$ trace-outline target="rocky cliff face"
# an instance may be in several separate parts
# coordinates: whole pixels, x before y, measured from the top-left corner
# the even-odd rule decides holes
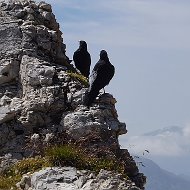
[[[68,59],[65,54],[65,45],[61,36],[61,32],[50,5],[44,2],[36,3],[29,0],[16,0],[12,1],[5,1],[0,3],[0,156],[10,153],[14,159],[22,159],[35,154],[35,150],[25,148],[28,142],[32,143],[35,148],[35,143],[40,140],[43,149],[43,144],[50,144],[52,139],[60,139],[60,134],[67,134],[73,141],[78,142],[79,146],[83,146],[87,152],[99,156],[104,153],[99,149],[104,147],[109,156],[114,156],[121,160],[125,163],[126,174],[142,189],[145,179],[139,172],[133,159],[126,150],[119,149],[118,136],[127,132],[125,124],[119,121],[115,107],[116,100],[109,94],[102,94],[89,110],[81,104],[83,95],[86,89],[85,84],[69,73],[68,71],[74,71],[73,67],[68,63]]]

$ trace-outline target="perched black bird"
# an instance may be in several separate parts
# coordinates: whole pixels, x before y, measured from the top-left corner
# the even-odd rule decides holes
[[[93,102],[98,95],[100,90],[110,83],[110,81],[113,77],[115,72],[115,68],[114,67],[110,62],[106,51],[105,50],[101,50],[100,55],[100,59],[96,64],[92,72],[92,74],[90,77],[90,86],[85,96],[84,101],[84,105],[88,106],[89,107]]]
[[[88,78],[90,73],[91,57],[88,51],[87,50],[87,43],[84,41],[79,41],[79,48],[74,52],[73,59],[74,63],[76,67],[81,73],[83,75]]]

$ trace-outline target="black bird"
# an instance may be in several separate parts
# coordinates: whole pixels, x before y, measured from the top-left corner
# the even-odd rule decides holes
[[[87,50],[87,43],[84,41],[79,41],[79,48],[74,52],[73,59],[74,63],[76,67],[81,73],[84,76],[88,78],[90,73],[91,57],[88,51]]]
[[[110,83],[110,81],[113,77],[115,72],[115,68],[114,67],[110,62],[106,51],[105,50],[101,50],[100,54],[100,58],[99,60],[96,64],[92,72],[92,74],[90,77],[90,86],[85,96],[84,101],[84,105],[88,106],[89,107],[91,105],[98,95],[100,90]]]

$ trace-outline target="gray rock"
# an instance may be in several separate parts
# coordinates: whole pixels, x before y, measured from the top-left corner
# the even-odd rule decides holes
[[[10,104],[11,100],[11,98],[10,98],[6,95],[4,95],[0,100],[0,106],[5,106]]]
[[[0,47],[0,55],[1,59],[7,57],[5,56],[19,54],[21,49],[22,35],[21,30],[20,32],[19,26],[17,21],[11,23],[9,18],[4,17],[0,22],[1,27],[0,28],[0,42],[1,40]],[[7,64],[4,66],[8,65],[8,63],[4,63]],[[2,61],[1,62],[2,64]]]
[[[7,170],[12,166],[19,160],[12,158],[12,156],[13,155],[9,154],[4,155],[6,156],[0,157],[0,174]]]
[[[55,69],[52,67],[44,65],[47,63],[42,63],[36,58],[32,58],[28,56],[23,56],[21,63],[21,72],[20,70],[21,76],[21,80],[24,80],[26,86],[39,86],[37,85],[44,86],[48,86],[52,85],[52,79],[54,75]]]
[[[56,59],[65,63],[65,52],[63,42],[59,28],[54,15],[53,15],[50,4],[43,2],[38,5],[32,1],[28,0],[22,0],[14,1],[8,0],[0,3],[0,17],[1,15],[0,25],[0,79],[0,147],[3,147],[0,152],[12,151],[16,147],[21,150],[21,146],[15,144],[25,141],[19,134],[20,142],[16,135],[23,132],[29,135],[34,127],[47,126],[52,122],[54,115],[64,110],[65,108],[64,96],[62,94],[62,83],[58,85],[54,85],[55,65]],[[21,127],[27,127],[25,130],[21,129],[15,129],[16,123],[20,123]],[[49,17],[44,18],[43,14],[45,11]],[[47,20],[53,23],[48,23],[44,20]],[[54,29],[51,25],[57,26]],[[41,14],[39,10],[43,10]],[[50,62],[50,60],[55,62]]]
[[[99,105],[95,105],[89,109],[88,109],[84,106],[78,106],[76,110],[73,112],[66,114],[67,115],[64,114],[62,119],[61,124],[66,132],[74,138],[77,139],[92,133],[92,132],[101,133],[102,130],[110,130],[118,136],[119,135],[127,133],[126,127],[125,123],[123,123],[119,122],[115,108],[114,104],[116,102],[113,96],[106,94],[108,95],[104,95],[99,98],[101,101]],[[106,97],[104,102],[103,100],[103,96]]]
[[[1,106],[0,109],[0,124],[4,123],[5,122],[9,121],[13,119],[15,115],[15,112],[12,112],[10,107],[8,106]]]
[[[38,6],[39,6],[39,8],[49,12],[53,12],[52,11],[51,5],[44,2],[40,2]]]
[[[31,185],[31,181],[30,176],[29,176],[25,174],[25,176],[24,174],[20,182],[19,181],[16,185],[19,189],[28,190],[29,190]]]
[[[2,124],[0,127],[0,147],[1,147],[6,144],[9,134],[10,131],[9,130],[8,126],[6,124]]]
[[[19,71],[20,65],[19,61],[15,60],[11,60],[1,59],[0,62],[0,84],[11,82],[13,80],[17,79],[18,75],[19,75]]]
[[[83,170],[81,171],[71,167],[66,167],[58,168],[55,167],[51,168],[46,168],[42,170],[31,175],[24,175],[21,181],[16,185],[22,190],[39,190],[43,189],[52,190],[106,190],[141,190],[135,186],[130,180],[124,178],[119,174],[111,172],[105,170],[101,170],[98,175],[96,175],[92,172]]]

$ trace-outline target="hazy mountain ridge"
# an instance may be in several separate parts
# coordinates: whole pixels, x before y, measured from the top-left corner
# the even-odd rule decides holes
[[[156,163],[151,160],[146,158],[141,157],[135,159],[137,163],[140,162],[144,163],[142,164],[144,165],[143,167],[140,163],[139,166],[140,171],[144,173],[147,177],[147,183],[145,187],[146,190],[185,190],[189,190],[190,186],[190,180],[184,179],[186,178],[167,171],[159,167]]]
[[[184,189],[189,189],[190,187],[190,176],[188,172],[187,174],[187,171],[180,172],[183,174],[178,175],[163,169],[158,166],[157,164],[150,160],[142,159],[144,160],[142,161],[146,163],[145,165],[149,166],[151,163],[151,167],[147,168],[147,167],[144,168],[140,167],[142,171],[144,171],[147,176],[151,181],[148,180],[147,185],[147,187],[152,186],[155,180],[155,179],[159,178],[156,173],[159,172],[161,177],[165,183],[161,184],[163,185],[168,183],[168,185],[173,184],[167,187],[160,187],[160,189],[164,188],[175,189],[173,190]],[[172,140],[172,137],[177,137],[182,139],[180,140],[184,140],[184,138],[187,134],[186,128],[181,127],[177,126],[170,126],[168,127],[167,127],[146,133],[142,136],[152,137],[150,138],[157,137],[168,137]],[[167,163],[172,161],[175,166],[179,168],[181,167],[185,167],[188,163],[185,158],[182,153],[179,157],[170,157],[164,160]],[[184,143],[184,149],[188,147]],[[153,167],[156,171],[156,172],[153,169],[152,171]],[[183,159],[181,158],[184,157]]]

